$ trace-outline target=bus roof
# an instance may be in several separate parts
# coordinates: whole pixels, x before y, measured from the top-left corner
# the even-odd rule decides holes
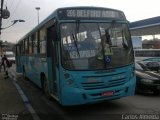
[[[60,20],[72,20],[70,19],[74,20],[77,20],[77,16],[80,19],[86,19],[88,17],[89,20],[98,18],[100,19],[104,19],[108,18],[108,19],[110,18],[114,20],[126,20],[126,18],[123,12],[119,10],[108,8],[100,7],[84,6],[81,6],[77,7],[67,7],[59,8],[54,11],[45,19],[38,25],[29,32],[18,41],[19,42],[24,39],[31,34],[32,34],[36,31],[42,27],[48,22],[54,18]],[[67,16],[68,15],[70,16]],[[92,17],[93,16],[95,17]]]

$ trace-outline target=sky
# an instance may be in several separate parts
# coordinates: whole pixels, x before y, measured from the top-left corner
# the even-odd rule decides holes
[[[6,29],[2,30],[2,34],[0,36],[0,40],[16,43],[18,40],[31,30],[38,24],[37,15],[37,11],[34,7],[40,7],[39,14],[40,22],[46,18],[49,15],[56,9],[61,7],[80,6],[96,6],[101,7],[112,8],[120,10],[124,12],[129,22],[130,21],[131,22],[149,18],[153,17],[160,16],[160,1],[158,0],[4,0],[4,7],[7,6],[7,7],[10,12],[10,16],[9,18],[5,20],[3,18],[2,28],[4,28],[12,24],[11,20],[12,21],[18,19],[22,19],[26,21],[23,23],[18,23],[13,26]]]

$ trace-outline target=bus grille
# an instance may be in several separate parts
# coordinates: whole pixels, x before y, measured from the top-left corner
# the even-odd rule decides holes
[[[126,78],[120,78],[122,79],[110,80],[109,80],[105,82],[95,82],[89,83],[85,82],[87,83],[82,83],[82,87],[86,90],[89,90],[100,89],[113,87],[123,85],[126,83]]]

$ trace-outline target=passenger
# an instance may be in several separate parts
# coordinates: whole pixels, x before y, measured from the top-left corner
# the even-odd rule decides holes
[[[6,68],[5,65],[4,60],[5,62],[6,56],[4,54],[3,58],[1,54],[1,62],[0,66],[2,67],[3,65],[4,72]]]
[[[4,56],[3,56],[1,61],[2,61],[0,66],[3,66],[5,73],[6,74],[5,79],[9,77],[8,74],[8,68],[10,67],[10,63],[5,54]]]
[[[104,55],[108,57],[107,58],[109,57],[110,59],[113,54],[113,51],[111,46],[112,44],[110,38],[110,36],[108,32],[105,32],[105,36],[102,36],[102,40],[101,41],[102,43],[100,45],[99,49],[100,53],[98,55],[98,59],[101,60],[103,59],[103,51],[104,53]],[[105,51],[102,50],[102,46],[103,44],[104,50]]]

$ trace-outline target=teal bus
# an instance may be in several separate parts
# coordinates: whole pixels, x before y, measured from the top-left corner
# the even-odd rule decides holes
[[[41,88],[47,96],[52,97],[58,101],[61,105],[66,106],[87,104],[117,99],[127,96],[130,96],[134,94],[136,81],[134,71],[134,55],[130,32],[128,26],[128,22],[123,12],[118,10],[99,7],[68,7],[64,8],[59,8],[17,42],[16,47],[16,71],[23,73],[23,76],[29,78],[34,83]]]

